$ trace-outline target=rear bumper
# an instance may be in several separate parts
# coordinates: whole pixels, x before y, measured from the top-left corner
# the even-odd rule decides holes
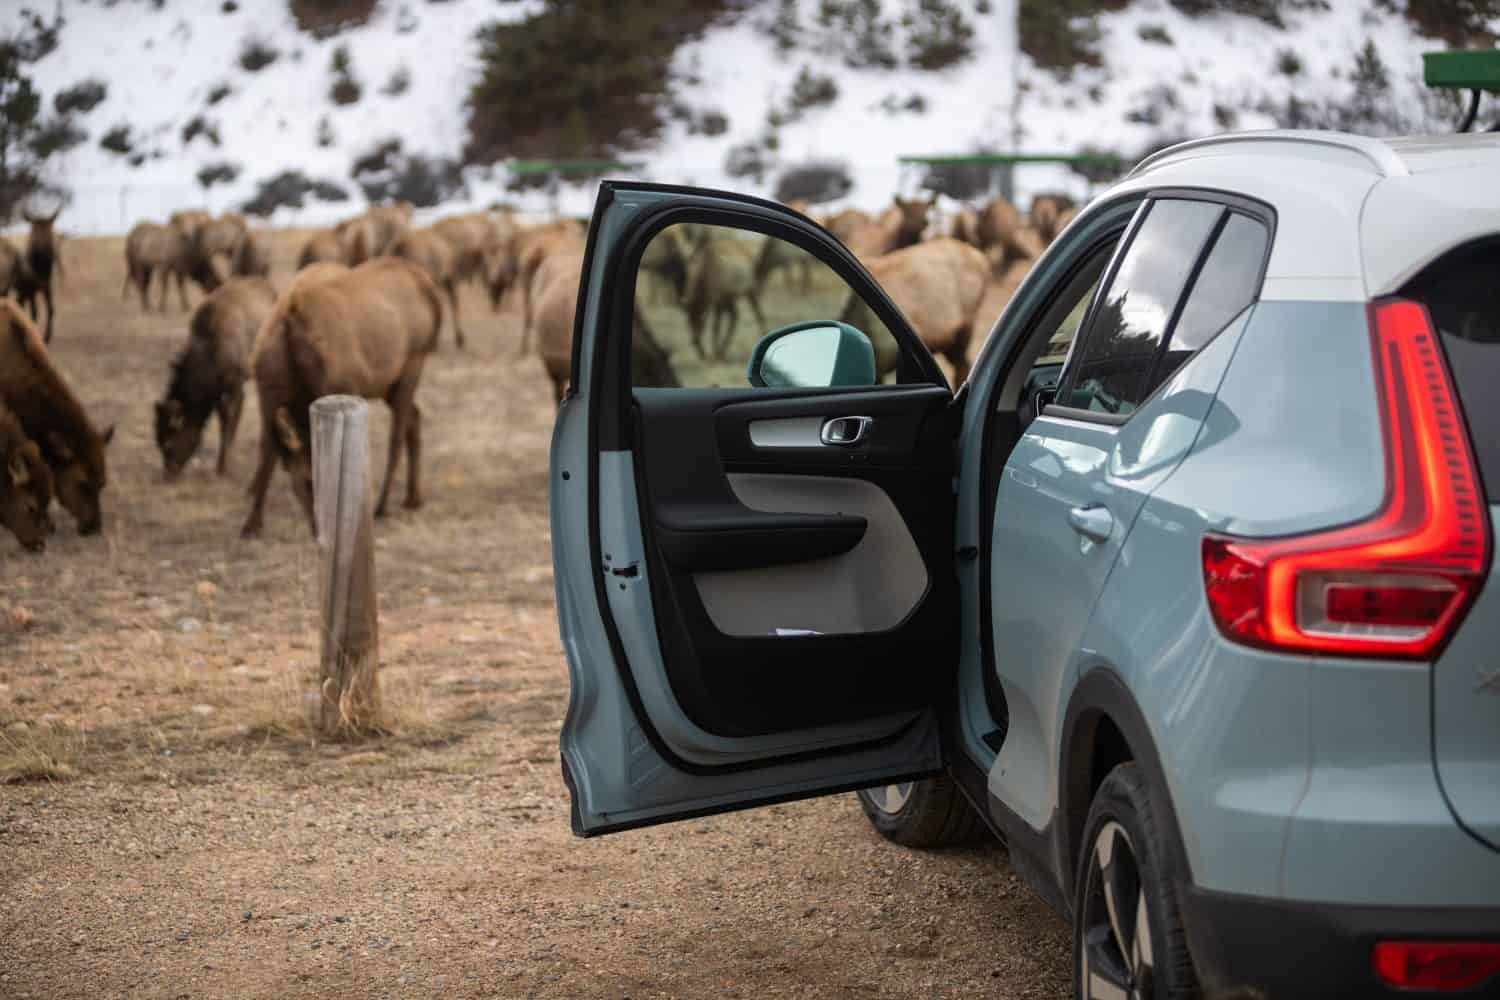
[[[1500,975],[1477,988],[1463,993],[1428,993],[1390,989],[1376,976],[1373,966],[1373,946],[1380,940],[1433,939],[1500,940],[1500,907],[1428,908],[1356,906],[1289,901],[1186,888],[1180,901],[1193,957],[1207,998],[1325,998],[1445,996],[1500,997]]]

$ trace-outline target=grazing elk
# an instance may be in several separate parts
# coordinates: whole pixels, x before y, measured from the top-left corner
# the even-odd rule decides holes
[[[269,277],[271,266],[271,253],[268,239],[262,234],[247,230],[235,247],[231,256],[231,275],[238,277]]]
[[[392,256],[409,260],[421,267],[435,283],[446,292],[451,308],[456,346],[461,349],[465,346],[465,338],[461,327],[456,287],[458,264],[458,255],[451,243],[432,229],[408,229],[399,236],[388,252]]]
[[[754,264],[754,280],[757,296],[763,292],[771,276],[778,271],[785,271],[788,285],[796,280],[798,292],[805,295],[810,291],[814,259],[807,253],[792,243],[773,237],[767,237],[761,245]]]
[[[45,548],[46,539],[55,529],[48,510],[52,497],[51,473],[36,443],[27,437],[18,419],[0,398],[0,524],[7,528],[27,551],[38,552]]]
[[[990,280],[990,266],[986,257],[974,247],[952,238],[939,238],[866,261],[867,269],[907,318],[928,349],[947,358],[953,368],[955,387],[967,378],[969,367],[967,353],[976,317]],[[873,327],[875,318],[859,296],[852,293],[840,318],[866,331]]]
[[[226,475],[229,455],[237,431],[255,338],[275,304],[276,294],[269,281],[260,277],[233,278],[204,298],[190,318],[188,342],[171,363],[171,370],[164,397],[155,404],[154,434],[163,460],[164,480],[174,480],[197,451],[209,416],[216,413],[220,429],[216,474]]]
[[[299,255],[297,266],[299,271],[317,263],[344,263],[344,254],[338,233],[332,230],[313,232],[306,240]]]
[[[548,259],[545,274],[548,280],[539,290],[534,315],[537,349],[553,386],[555,403],[560,404],[571,377],[572,344],[578,288],[583,260],[582,251],[574,250],[560,253]],[[669,357],[637,308],[634,314],[634,328],[631,346],[632,384],[638,386],[677,387],[680,383]]]
[[[25,304],[33,321],[39,321],[37,298],[43,299],[47,312],[44,339],[47,343],[52,339],[55,313],[52,286],[53,271],[57,262],[58,238],[54,231],[54,224],[60,212],[59,208],[49,216],[35,216],[27,212],[23,214],[30,227],[23,257],[25,268],[18,271],[12,285],[21,302]]]
[[[0,301],[0,398],[14,414],[27,437],[37,444],[49,468],[57,500],[75,517],[80,535],[97,534],[102,524],[101,494],[107,483],[105,449],[113,434],[113,427],[97,432],[68,384],[59,373],[33,323],[10,301]]]
[[[262,531],[265,497],[278,459],[286,468],[295,494],[312,525],[312,469],[310,451],[310,406],[319,397],[340,392],[385,401],[393,412],[386,471],[375,514],[383,517],[403,442],[408,456],[406,508],[420,507],[421,414],[414,397],[427,356],[435,348],[442,319],[442,305],[437,287],[418,265],[396,258],[378,258],[346,272],[327,264],[303,272],[276,304],[256,344],[253,367],[262,421],[260,459],[250,490],[254,501],[241,534],[251,538]]]
[[[705,231],[700,235],[687,263],[684,290],[681,304],[688,321],[694,345],[700,356],[724,360],[738,324],[740,299],[745,299],[762,329],[767,326],[757,293],[755,274],[755,247],[747,241],[733,239],[715,240]],[[705,350],[704,341],[706,333],[709,346]]]

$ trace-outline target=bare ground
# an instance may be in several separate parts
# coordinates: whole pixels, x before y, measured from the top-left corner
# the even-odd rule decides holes
[[[314,550],[282,478],[275,482],[263,540],[237,539],[259,426],[251,400],[229,481],[217,480],[204,453],[177,484],[162,484],[150,417],[187,319],[174,300],[166,317],[119,298],[120,240],[71,242],[54,352],[98,422],[117,423],[103,537],[78,538],[68,520],[40,558],[0,536],[0,997],[337,997],[1066,996],[1067,928],[1013,876],[998,845],[920,854],[881,841],[847,795],[583,841],[572,838],[555,745],[567,687],[554,616],[544,470],[553,406],[537,359],[515,360],[516,320],[466,296],[470,349],[460,360],[449,339],[425,376],[427,507],[379,526],[384,689],[393,732],[355,745],[319,745],[304,722],[315,660]],[[295,235],[279,236],[278,263],[283,281],[295,251]]]

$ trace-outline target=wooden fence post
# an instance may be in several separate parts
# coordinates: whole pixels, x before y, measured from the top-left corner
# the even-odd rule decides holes
[[[311,407],[314,509],[320,555],[321,637],[319,728],[327,736],[358,734],[378,727],[380,713],[377,602],[370,475],[369,410],[364,399],[343,395],[320,397]]]

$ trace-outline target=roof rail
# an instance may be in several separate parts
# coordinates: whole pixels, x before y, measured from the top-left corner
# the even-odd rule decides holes
[[[1182,154],[1214,147],[1230,146],[1254,142],[1288,142],[1342,149],[1362,156],[1381,176],[1405,176],[1410,174],[1406,164],[1392,148],[1381,140],[1336,131],[1267,129],[1230,133],[1182,142],[1149,155],[1134,167],[1127,176],[1136,176]]]

